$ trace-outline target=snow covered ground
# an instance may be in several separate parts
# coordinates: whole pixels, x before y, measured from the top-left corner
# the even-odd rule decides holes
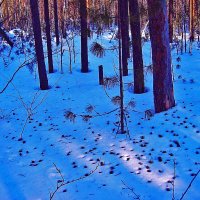
[[[180,199],[192,179],[200,168],[200,79],[200,72],[199,68],[200,58],[200,52],[194,43],[192,56],[188,53],[177,56],[175,49],[173,52],[174,82],[176,103],[176,107],[168,111],[155,115],[149,120],[145,118],[145,111],[153,108],[152,81],[152,73],[145,73],[147,93],[140,95],[133,94],[127,84],[133,81],[132,62],[129,63],[130,75],[124,78],[125,86],[125,103],[133,99],[136,105],[133,112],[130,109],[127,117],[131,140],[124,135],[116,135],[117,127],[113,124],[119,120],[116,112],[100,117],[93,118],[86,122],[77,117],[73,123],[65,118],[65,113],[70,110],[77,114],[87,114],[85,109],[90,105],[95,106],[95,111],[101,113],[108,112],[116,108],[108,97],[119,95],[119,86],[107,90],[107,96],[103,87],[98,85],[98,65],[104,65],[104,72],[107,77],[115,75],[118,61],[117,52],[107,51],[105,58],[97,58],[89,53],[89,59],[91,72],[87,74],[80,74],[79,47],[76,48],[77,60],[73,65],[72,74],[68,72],[69,61],[66,51],[64,57],[64,73],[60,74],[59,63],[59,56],[54,55],[54,65],[56,72],[48,75],[51,88],[46,91],[38,91],[38,78],[36,72],[31,73],[26,66],[20,69],[9,86],[0,96],[0,200],[43,200],[50,199],[50,194],[56,190],[56,185],[62,183],[61,173],[66,183],[82,177],[81,179],[61,187],[52,199],[63,200],[67,199],[74,200],[87,200],[91,199],[100,200],[128,200],[137,198],[143,200],[172,200],[173,192],[172,182],[175,174],[175,199]],[[3,88],[15,71],[24,60],[24,54],[16,55],[14,48],[8,60],[3,59],[9,51],[5,50],[1,52],[0,71],[0,90]],[[200,182],[200,176],[198,176],[185,196],[184,200],[200,200],[199,186]],[[144,46],[144,65],[150,65],[150,43],[146,42]],[[106,35],[101,42],[106,46],[111,45]],[[58,173],[54,164],[60,169],[61,174]],[[24,139],[19,139],[22,132]]]

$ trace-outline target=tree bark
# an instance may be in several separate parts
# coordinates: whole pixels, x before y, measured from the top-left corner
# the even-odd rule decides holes
[[[130,20],[131,31],[132,39],[133,58],[134,77],[134,93],[138,94],[143,93],[144,93],[145,88],[144,87],[144,81],[143,62],[142,48],[141,39],[141,35],[140,20],[139,7],[138,0],[129,0],[129,4]]]
[[[79,0],[80,2],[80,10],[81,26],[81,72],[86,73],[89,71],[88,66],[88,37],[87,20],[87,13],[86,0]]]
[[[48,86],[48,82],[45,65],[43,49],[42,38],[41,33],[41,29],[39,13],[38,4],[38,0],[30,0],[30,5],[32,16],[32,23],[34,35],[35,43],[36,59],[37,57],[38,68],[40,84],[40,88],[43,90],[45,90],[49,88]]]
[[[48,59],[48,63],[49,73],[53,73],[54,69],[53,71],[53,62],[52,53],[51,38],[50,22],[49,15],[49,2],[48,0],[44,0],[44,9],[45,25],[46,25],[45,28],[47,41],[47,45]]]
[[[57,0],[54,0],[54,16],[55,30],[56,41],[56,45],[58,46],[60,42],[59,39],[59,35],[58,20],[58,11]]]
[[[169,34],[167,14],[167,9],[166,0],[148,0],[149,25],[152,49],[153,71],[153,82],[154,102],[156,114],[157,113],[167,110],[175,106],[174,94],[172,77],[171,60],[171,56],[169,40]]]

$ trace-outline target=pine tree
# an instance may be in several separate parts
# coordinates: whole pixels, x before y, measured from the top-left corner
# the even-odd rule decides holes
[[[174,94],[172,77],[171,60],[171,56],[169,38],[169,34],[167,14],[167,9],[166,0],[148,0],[149,25],[152,49],[153,71],[153,83],[154,101],[155,109],[156,113],[158,113],[169,109],[175,106]]]

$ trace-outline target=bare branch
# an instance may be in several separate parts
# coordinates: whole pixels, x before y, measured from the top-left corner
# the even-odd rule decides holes
[[[61,170],[57,167],[55,163],[52,164],[54,165],[56,170],[60,176],[61,178],[60,184],[58,181],[56,189],[52,192],[50,192],[50,200],[52,200],[57,192],[58,192],[58,190],[62,188],[62,187],[70,184],[81,180],[86,178],[93,174],[98,168],[100,164],[99,162],[98,164],[95,168],[95,169],[84,175],[78,178],[65,182],[64,176],[62,175]]]
[[[135,193],[133,188],[129,187],[125,182],[121,180],[123,184],[125,187],[124,189],[126,189],[130,190],[133,195],[134,195],[134,199],[140,200],[140,195],[139,195]]]
[[[25,66],[29,63],[30,63],[30,61],[33,61],[33,59],[30,59],[28,63],[27,61],[24,61],[17,69],[13,74],[9,81],[8,81],[4,87],[0,92],[1,95],[7,88],[13,80],[19,70]]]
[[[188,191],[189,189],[192,185],[192,184],[197,177],[200,172],[200,169],[195,175],[189,184],[184,193],[183,193],[181,198],[179,199],[182,200]]]

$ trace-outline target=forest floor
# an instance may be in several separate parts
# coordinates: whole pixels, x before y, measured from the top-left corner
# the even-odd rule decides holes
[[[128,128],[130,132],[130,139],[125,134],[117,134],[118,113],[114,112],[100,117],[93,117],[87,122],[77,115],[95,115],[95,113],[106,113],[118,107],[111,102],[111,98],[119,94],[119,85],[106,90],[98,84],[98,66],[103,64],[105,76],[109,77],[116,74],[118,62],[117,52],[107,51],[104,58],[96,58],[90,52],[89,59],[90,73],[84,74],[80,73],[80,60],[79,43],[76,42],[77,62],[72,64],[72,74],[68,73],[69,58],[66,51],[63,58],[64,73],[60,74],[59,63],[59,56],[54,56],[55,73],[48,74],[50,89],[46,91],[39,91],[37,72],[29,70],[32,66],[20,68],[12,82],[0,96],[0,200],[47,200],[64,179],[66,184],[57,191],[52,199],[61,200],[69,199],[74,200],[120,200],[140,199],[145,200],[169,200],[173,198],[173,188],[175,198],[179,200],[191,181],[200,168],[200,78],[200,51],[194,42],[192,54],[186,53],[179,55],[173,50],[174,85],[176,105],[173,109],[153,116],[149,119],[144,115],[146,110],[153,109],[152,74],[147,70],[145,74],[145,83],[148,91],[144,94],[138,95],[133,94],[130,84],[133,80],[132,61],[129,62],[129,76],[124,78],[125,88],[125,104],[127,105],[130,100],[135,102],[134,112],[130,107],[127,117]],[[25,58],[30,58],[14,47],[8,59],[8,48],[1,50],[0,71],[0,89],[1,91]],[[200,176],[197,176],[185,196],[184,200],[200,200]],[[150,42],[146,42],[143,47],[144,55],[144,64],[148,66],[151,62]],[[67,110],[77,114],[73,123],[65,117]],[[107,46],[111,45],[106,34],[101,41],[103,45]],[[87,113],[93,109],[92,113]]]

